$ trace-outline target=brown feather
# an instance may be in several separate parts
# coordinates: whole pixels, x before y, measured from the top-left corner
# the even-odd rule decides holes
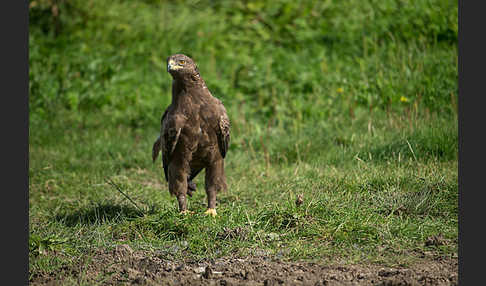
[[[160,136],[159,136],[154,143],[152,149],[152,157],[154,163],[156,160],[161,149],[161,141]]]
[[[224,159],[228,151],[230,140],[230,121],[223,105],[220,100],[212,96],[200,74],[194,61],[185,55],[178,54],[168,57],[168,71],[173,76],[172,91],[172,102],[163,114],[161,121],[161,133],[159,139],[160,143],[155,142],[153,148],[153,161],[157,156],[160,149],[162,153],[162,158],[165,177],[169,184],[169,192],[176,196],[179,202],[179,209],[184,212],[187,208],[185,198],[186,194],[192,195],[196,185],[191,181],[202,169],[206,169],[205,187],[208,198],[208,208],[214,209],[216,202],[216,193],[221,190],[226,190],[227,186],[224,171]]]

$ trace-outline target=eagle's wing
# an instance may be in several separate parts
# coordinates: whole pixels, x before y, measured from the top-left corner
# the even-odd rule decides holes
[[[153,144],[152,151],[152,158],[154,163],[156,159],[157,159],[158,155],[161,150],[162,147],[161,142],[162,131],[161,131],[159,136]],[[164,113],[161,119],[161,126],[164,119],[166,116],[168,109],[167,109]]]
[[[159,136],[154,143],[152,149],[152,157],[154,163],[156,160],[161,149],[161,140],[160,136]]]
[[[218,129],[216,133],[217,133],[218,143],[219,149],[223,158],[225,158],[229,145],[230,141],[230,122],[225,109],[223,105],[221,103],[220,105],[220,114],[218,123],[219,131]]]
[[[171,158],[171,156],[175,149],[181,133],[181,131],[184,125],[185,119],[184,115],[177,115],[169,116],[167,112],[162,116],[161,141],[162,161],[166,180],[168,181],[168,168]]]

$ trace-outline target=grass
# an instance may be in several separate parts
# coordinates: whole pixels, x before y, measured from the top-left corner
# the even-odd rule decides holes
[[[457,3],[448,1],[362,1],[356,6],[353,1],[303,1],[299,4],[286,1],[207,2],[121,1],[31,1],[29,37],[29,273],[31,277],[57,271],[68,265],[84,266],[97,248],[110,249],[120,244],[129,244],[132,248],[158,252],[168,259],[199,259],[235,255],[273,255],[282,259],[304,259],[330,263],[408,264],[427,255],[457,257],[458,220],[457,43]],[[206,207],[203,173],[196,178],[198,190],[187,204],[195,215],[183,216],[178,213],[175,198],[169,196],[160,161],[151,163],[151,147],[159,131],[161,114],[170,101],[170,77],[164,70],[164,60],[168,55],[180,51],[187,52],[195,58],[210,90],[225,103],[232,123],[232,139],[226,162],[229,191],[218,195],[218,217],[214,219],[201,215]],[[442,244],[426,244],[430,237],[441,237]],[[300,207],[294,203],[299,194],[304,199]],[[53,4],[61,12],[53,15]]]
[[[189,208],[197,213],[187,216],[179,215],[175,198],[169,195],[160,164],[152,164],[149,151],[158,126],[147,127],[145,136],[139,135],[140,130],[122,125],[105,125],[98,114],[92,114],[85,126],[73,126],[66,117],[56,130],[68,130],[63,135],[45,139],[30,146],[30,228],[32,248],[31,273],[52,269],[98,247],[110,249],[118,244],[128,244],[137,249],[159,250],[179,249],[165,252],[168,258],[192,257],[196,259],[229,255],[249,255],[257,249],[284,259],[303,259],[318,260],[332,257],[351,263],[365,262],[401,264],[416,260],[421,250],[444,256],[457,255],[457,204],[458,194],[457,171],[457,131],[454,117],[447,120],[436,118],[426,123],[417,123],[416,129],[397,129],[383,118],[385,128],[369,132],[365,121],[347,127],[337,136],[325,128],[294,134],[288,132],[281,143],[282,134],[268,135],[264,146],[275,149],[267,156],[262,145],[231,150],[226,163],[229,191],[218,196],[218,216],[215,220],[202,214],[206,207],[203,176],[197,178],[198,191],[189,201]],[[449,243],[439,246],[425,246],[425,241],[432,236],[442,236]],[[64,254],[63,259],[43,253],[50,246]],[[106,180],[111,179],[132,199],[132,203]],[[46,131],[31,128],[31,141]],[[297,194],[303,194],[304,203],[297,208],[295,201]],[[235,142],[254,139],[250,138],[235,138]],[[284,160],[277,154],[287,154]],[[310,148],[302,142],[311,142]],[[44,242],[35,242],[37,237]]]

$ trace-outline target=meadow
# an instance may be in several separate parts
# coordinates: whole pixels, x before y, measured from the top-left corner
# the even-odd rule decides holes
[[[425,257],[457,257],[458,220],[457,33],[457,2],[437,0],[337,1],[103,1],[66,1],[30,0],[29,17],[29,275],[31,281],[43,275],[52,275],[67,267],[86,264],[95,249],[114,249],[117,245],[128,244],[132,249],[158,253],[166,259],[197,259],[267,255],[288,261],[305,260],[325,263],[399,265],[411,264]],[[203,216],[206,205],[203,173],[196,178],[197,191],[187,204],[193,215],[178,214],[176,199],[169,195],[160,160],[152,164],[151,149],[160,129],[160,117],[171,100],[171,79],[164,60],[173,53],[186,53],[194,59],[212,94],[223,101],[231,120],[231,144],[225,162],[229,191],[218,194],[217,218]],[[295,203],[298,195],[304,200],[300,206]]]

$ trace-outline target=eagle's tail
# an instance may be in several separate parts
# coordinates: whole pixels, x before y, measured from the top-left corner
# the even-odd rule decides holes
[[[161,140],[160,135],[156,140],[153,145],[152,152],[152,157],[154,163],[156,160],[161,149]]]

